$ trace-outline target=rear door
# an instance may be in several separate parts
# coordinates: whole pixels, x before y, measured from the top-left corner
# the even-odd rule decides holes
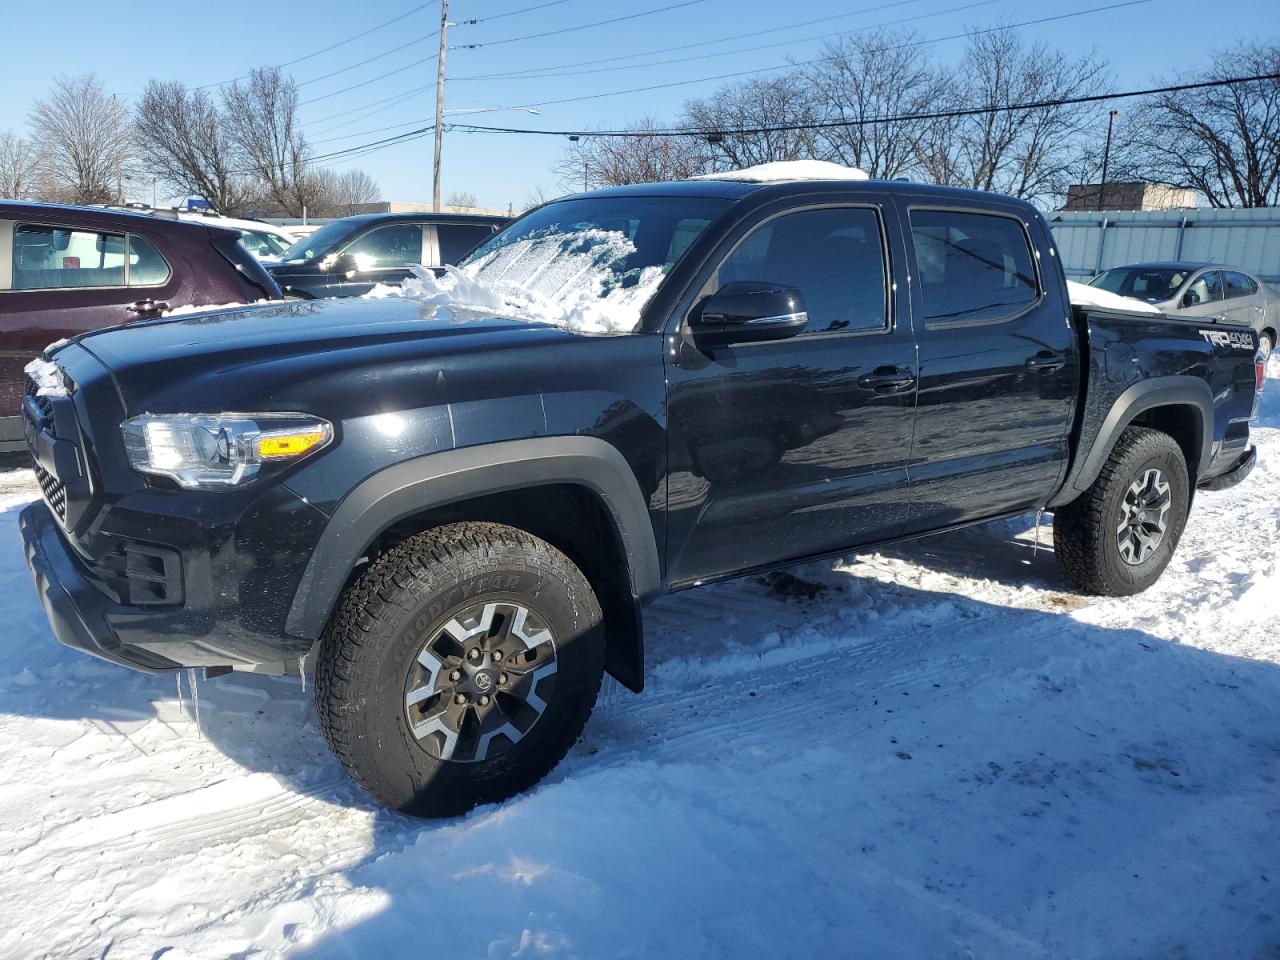
[[[1040,220],[1025,216],[1020,207],[936,206],[906,202],[903,211],[911,240],[912,272],[911,294],[920,366],[915,435],[909,468],[913,499],[907,531],[918,532],[1033,507],[1047,501],[1065,472],[1079,375],[1079,353],[1051,243]]]
[[[434,260],[427,261],[427,266],[438,267],[446,264],[453,265],[459,264],[473,250],[491,237],[496,230],[496,226],[482,222],[439,222],[429,229],[435,232]]]
[[[668,512],[668,577],[678,586],[895,536],[902,530],[910,497],[906,466],[914,413],[916,361],[908,314],[893,278],[906,275],[901,237],[893,231],[894,211],[881,197],[870,194],[843,202],[768,210],[730,235],[707,269],[692,307],[730,281],[763,281],[799,289],[807,314],[807,327],[790,339],[701,350],[689,335],[686,314],[672,336],[668,362],[669,458],[665,487]]]
[[[1236,271],[1223,271],[1224,290],[1226,298],[1226,309],[1225,313],[1227,322],[1258,329],[1262,328],[1265,315],[1265,302],[1259,285],[1251,277]]]
[[[0,418],[15,417],[22,398],[23,367],[52,342],[94,329],[157,315],[181,282],[157,247],[142,236],[48,221],[42,216],[39,221],[0,220]]]

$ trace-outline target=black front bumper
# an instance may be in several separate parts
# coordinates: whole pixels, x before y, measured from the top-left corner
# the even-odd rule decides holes
[[[1252,472],[1257,460],[1257,448],[1250,446],[1229,469],[1221,474],[1201,480],[1197,486],[1201,489],[1216,491],[1223,490],[1233,487],[1241,482]]]
[[[20,513],[19,524],[29,568],[44,610],[57,639],[67,646],[133,669],[152,673],[175,669],[181,665],[150,651],[130,648],[123,643],[107,618],[113,612],[126,613],[131,609],[114,604],[85,577],[62,537],[50,509],[43,503],[33,503]]]

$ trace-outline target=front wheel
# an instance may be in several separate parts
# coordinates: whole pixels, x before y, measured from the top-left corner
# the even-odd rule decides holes
[[[1159,578],[1168,564],[1185,525],[1191,497],[1186,462],[1179,445],[1168,434],[1148,428],[1130,427],[1124,431],[1095,482],[1077,500],[1055,511],[1053,532],[1055,553],[1070,579],[1085,592],[1108,596],[1133,595],[1146,589]]]
[[[455,816],[477,804],[501,800],[533,785],[555,766],[580,735],[594,704],[603,674],[604,647],[601,609],[584,576],[564,554],[534,536],[494,523],[461,523],[434,529],[408,539],[375,561],[344,596],[321,642],[316,669],[316,705],[327,740],[346,771],[382,804],[418,816]]]

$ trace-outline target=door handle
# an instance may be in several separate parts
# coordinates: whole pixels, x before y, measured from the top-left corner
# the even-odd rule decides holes
[[[161,312],[169,309],[169,303],[152,299],[144,299],[131,304],[126,307],[126,311],[134,314],[141,315]]]
[[[1028,369],[1039,372],[1054,372],[1066,366],[1066,355],[1049,351],[1041,351],[1026,361]]]
[[[891,394],[908,388],[914,385],[916,378],[911,372],[902,368],[890,366],[880,366],[870,373],[860,376],[857,381],[858,386],[863,389],[870,390],[878,394]]]

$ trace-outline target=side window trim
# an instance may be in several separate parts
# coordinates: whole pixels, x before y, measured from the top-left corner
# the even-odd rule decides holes
[[[13,238],[14,220],[0,220],[0,292],[10,292],[12,288],[13,248]]]
[[[918,287],[920,272],[910,216],[913,211],[925,211],[999,217],[1013,221],[1017,224],[1023,236],[1035,276],[1036,298],[1017,309],[993,318],[977,318],[969,320],[929,320],[925,316],[923,326],[927,331],[954,329],[1010,323],[1039,308],[1046,298],[1039,250],[1032,240],[1028,224],[1016,213],[984,207],[922,203],[907,203],[904,233],[908,243],[912,266],[911,278]],[[924,291],[920,291],[922,307]]]
[[[832,209],[864,209],[875,213],[880,234],[882,263],[884,282],[885,324],[879,328],[860,330],[837,330],[799,333],[788,342],[805,342],[836,338],[882,336],[893,333],[898,325],[892,263],[889,245],[888,227],[883,204],[868,200],[850,201],[837,200],[795,206],[776,211],[745,226],[724,254],[712,257],[714,264],[703,283],[699,286],[688,308],[683,314],[680,326],[687,325],[689,315],[703,298],[712,294],[719,288],[719,275],[722,265],[759,229],[773,221],[792,214]],[[769,345],[765,342],[737,344],[735,350]]]
[[[441,257],[437,224],[433,223],[423,223],[422,228],[422,242],[421,265],[431,268],[437,268],[441,266]]]

